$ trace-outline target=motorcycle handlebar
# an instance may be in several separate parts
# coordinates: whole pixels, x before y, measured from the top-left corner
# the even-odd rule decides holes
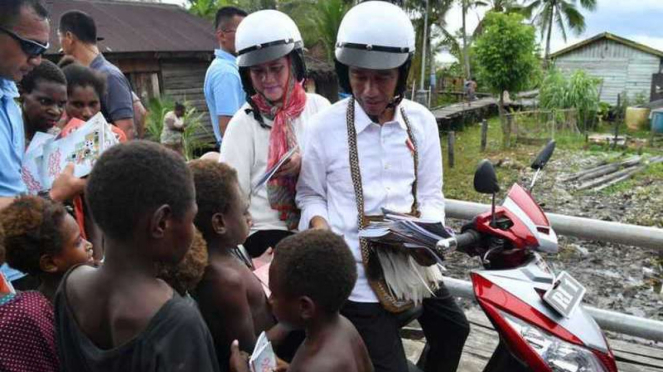
[[[462,233],[446,239],[441,240],[436,244],[436,248],[440,251],[445,252],[456,250],[464,251],[469,248],[479,243],[481,239],[481,235],[476,231],[471,229]]]

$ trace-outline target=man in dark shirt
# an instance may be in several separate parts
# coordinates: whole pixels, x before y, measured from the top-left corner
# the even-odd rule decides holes
[[[97,46],[97,31],[94,19],[84,12],[74,10],[61,15],[58,31],[61,46],[65,55],[70,55],[79,63],[101,72],[106,76],[107,80],[106,84],[107,88],[106,94],[102,99],[102,112],[108,121],[124,131],[129,140],[134,138],[135,134],[132,92],[130,84],[124,75],[117,67],[106,60],[100,52]]]

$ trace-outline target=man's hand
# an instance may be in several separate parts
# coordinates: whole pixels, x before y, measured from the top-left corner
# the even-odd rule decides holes
[[[76,196],[82,194],[84,190],[87,181],[84,179],[78,178],[74,176],[74,164],[69,162],[65,168],[55,180],[49,193],[51,200],[58,202],[62,202],[70,200]]]
[[[301,158],[302,160],[301,154],[295,153],[287,160],[281,166],[278,171],[274,174],[274,178],[278,177],[287,176],[295,176],[299,174],[301,167]]]
[[[249,357],[248,353],[239,350],[239,344],[238,340],[234,340],[231,345],[230,366],[230,372],[250,372],[248,364]]]
[[[319,216],[316,216],[311,219],[309,226],[311,229],[322,230],[327,230],[327,231],[331,230],[329,225],[325,219]]]

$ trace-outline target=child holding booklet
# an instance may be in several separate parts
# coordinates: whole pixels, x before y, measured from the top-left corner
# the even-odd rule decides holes
[[[359,334],[351,322],[338,313],[352,291],[357,275],[355,261],[349,249],[342,238],[328,231],[309,230],[284,239],[277,245],[269,273],[270,303],[277,318],[284,326],[296,329],[305,329],[306,337],[288,368],[289,372],[309,371],[324,372],[372,372],[373,368],[366,348]],[[232,345],[231,370],[238,372],[248,371],[246,361],[241,357],[236,341]]]
[[[89,177],[86,192],[86,199],[95,221],[104,233],[106,249],[104,264],[99,268],[80,266],[69,271],[63,280],[57,293],[55,303],[58,350],[63,369],[67,371],[115,371],[122,372],[155,371],[219,371],[211,336],[194,301],[186,297],[182,297],[165,282],[156,278],[155,263],[174,265],[180,262],[190,248],[194,233],[193,221],[197,211],[192,177],[183,159],[178,155],[157,144],[144,141],[133,141],[115,146],[102,153]]]
[[[239,187],[237,179],[237,172],[228,165],[207,160],[195,160],[188,163],[194,179],[198,212],[194,222],[203,235],[208,247],[209,265],[194,294],[214,339],[220,366],[224,370],[228,369],[230,343],[237,339],[242,350],[249,352],[253,350],[258,334],[271,329],[268,336],[271,341],[278,343],[282,336],[270,308],[261,283],[249,268],[241,255],[237,250],[237,246],[243,243],[248,235],[252,217],[248,211],[248,202]]]

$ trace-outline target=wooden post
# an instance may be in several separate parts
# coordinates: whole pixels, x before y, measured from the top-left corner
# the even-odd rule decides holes
[[[451,130],[448,134],[448,164],[449,168],[453,168],[454,166],[455,161],[454,152],[455,136],[455,132]]]
[[[481,152],[485,152],[487,143],[487,138],[488,124],[486,119],[483,119],[481,125]]]

